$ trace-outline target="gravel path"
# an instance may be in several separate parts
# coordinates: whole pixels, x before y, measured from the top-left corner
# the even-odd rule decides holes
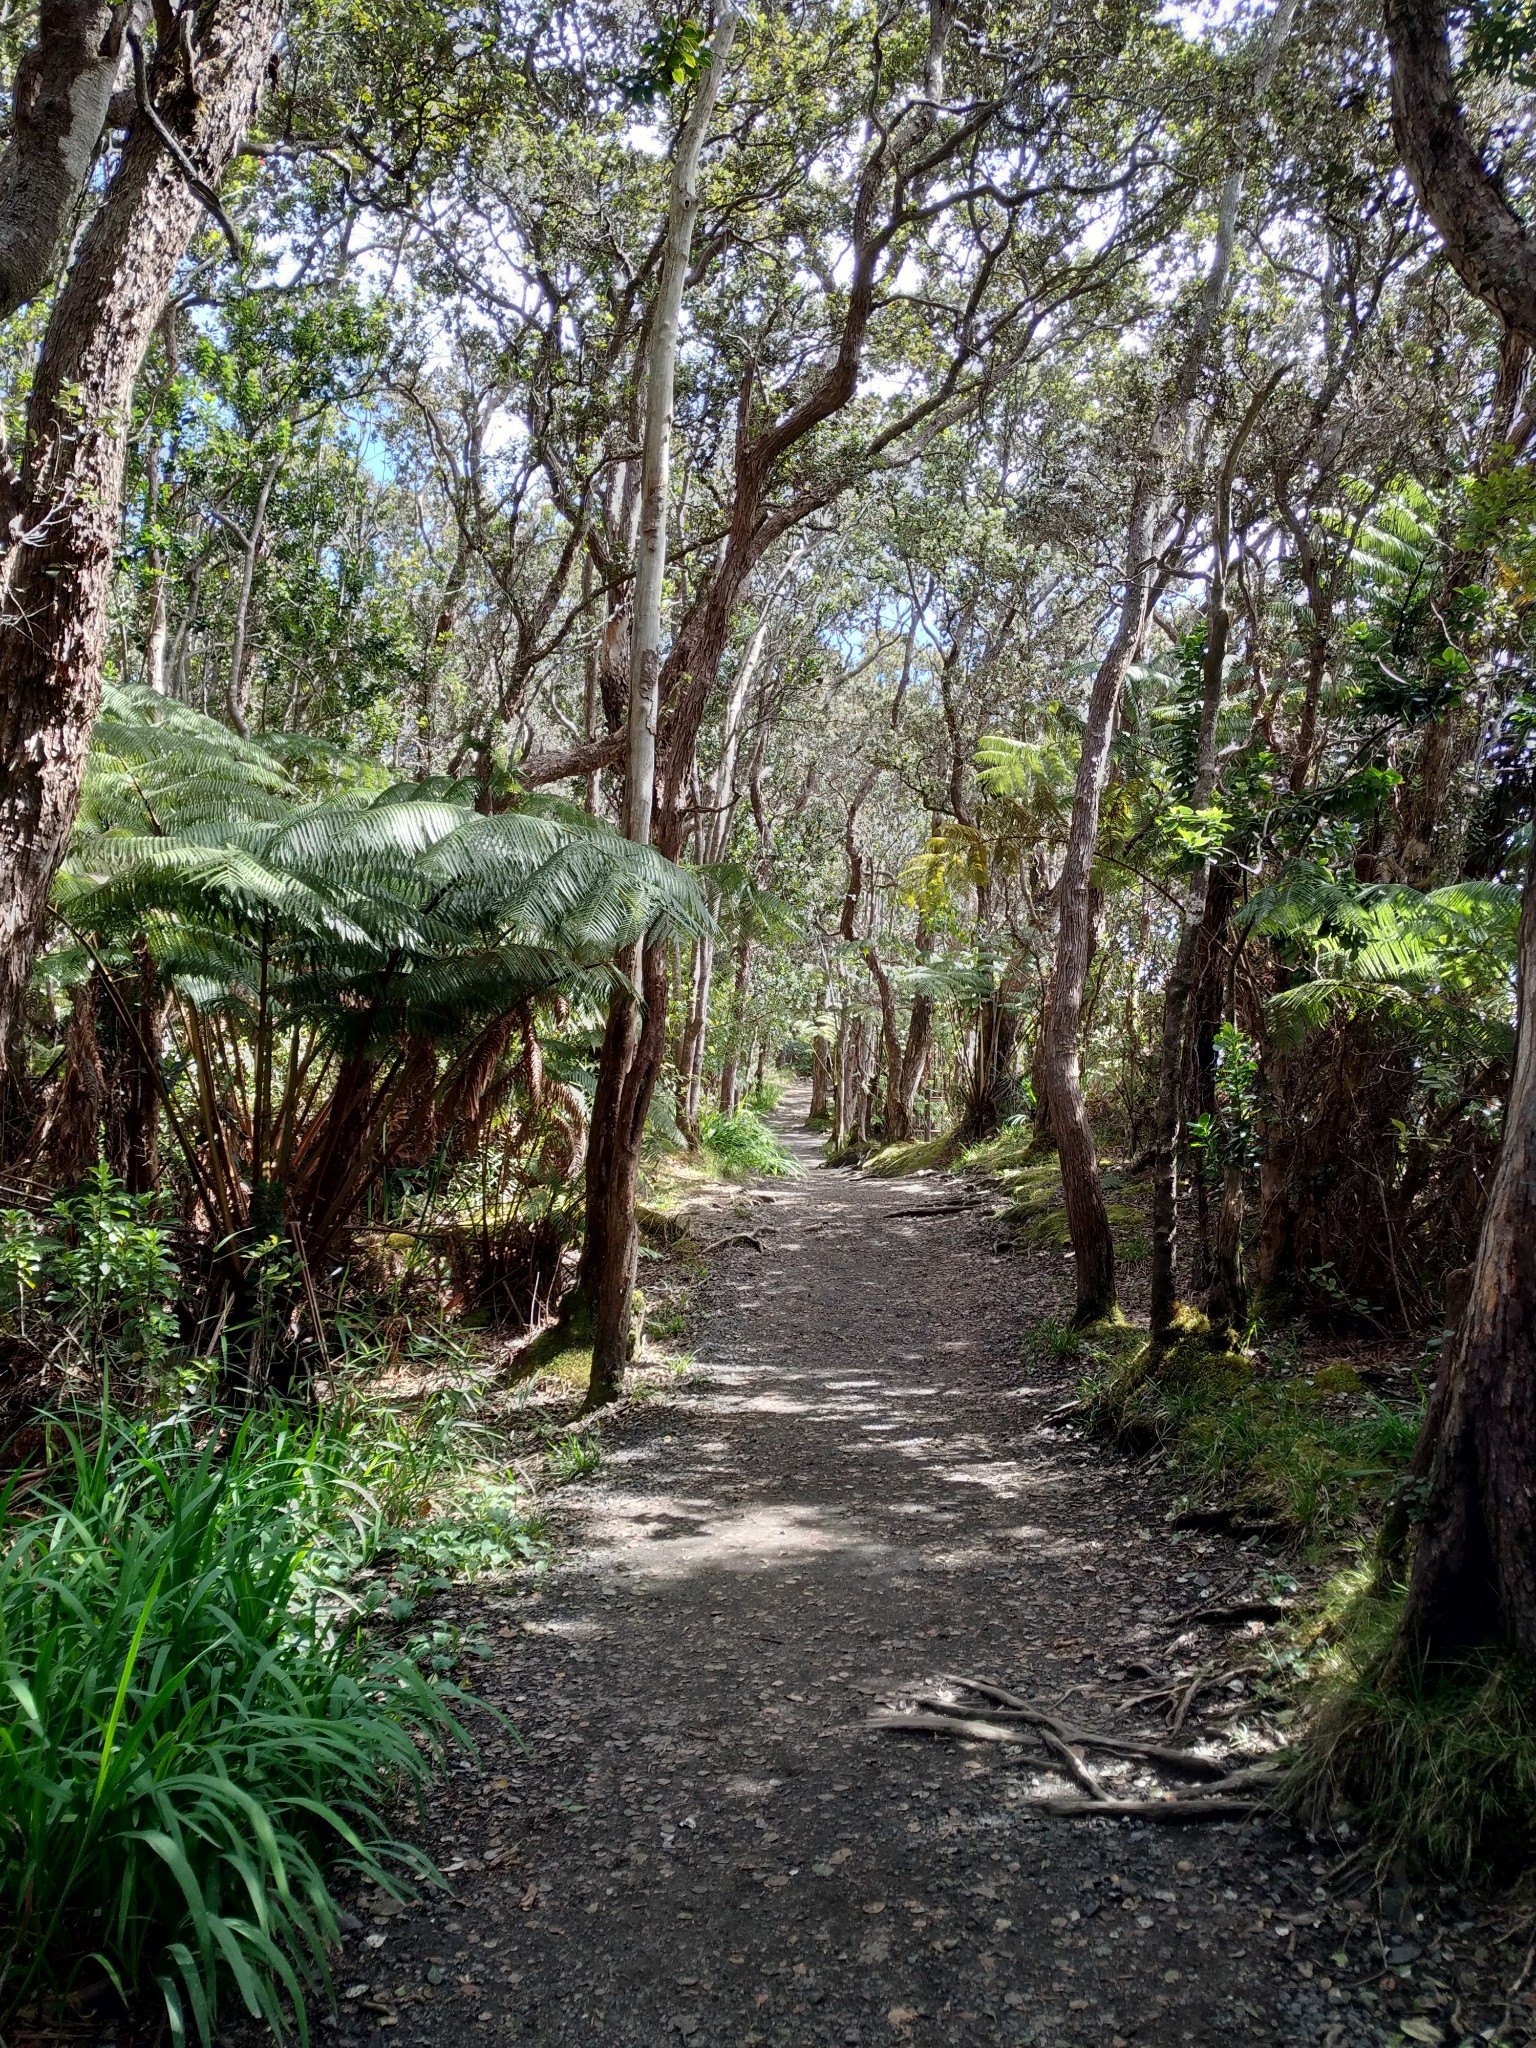
[[[1048,1419],[1070,1390],[1021,1370],[1026,1327],[1062,1305],[1061,1261],[998,1255],[984,1210],[914,1217],[955,1202],[954,1183],[870,1181],[816,1167],[817,1141],[793,1133],[807,1176],[759,1192],[751,1227],[763,1244],[722,1253],[699,1297],[698,1365],[661,1398],[629,1404],[608,1423],[600,1478],[573,1489],[558,1563],[533,1592],[457,1596],[456,1618],[486,1623],[498,1653],[477,1681],[526,1738],[454,1773],[423,1836],[458,1891],[406,1909],[365,1897],[338,1981],[347,1994],[327,2038],[359,2043],[857,2044],[1318,2042],[1324,2048],[1402,2040],[1388,2015],[1414,2016],[1408,2039],[1459,2038],[1461,1985],[1497,1971],[1448,1952],[1411,1911],[1386,1926],[1302,1837],[1256,1822],[1174,1828],[1042,1817],[1025,1802],[1062,1784],[1029,1752],[870,1734],[861,1722],[880,1689],[952,1671],[990,1674],[1095,1726],[1156,1732],[1122,1704],[1201,1648],[1174,1648],[1181,1614],[1250,1582],[1265,1560],[1219,1536],[1170,1540],[1164,1503],[1139,1471]]]

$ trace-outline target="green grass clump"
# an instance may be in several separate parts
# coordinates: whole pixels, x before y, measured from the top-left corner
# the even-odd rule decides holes
[[[1003,1170],[1001,1176],[1012,1197],[1007,1217],[1020,1244],[1035,1250],[1065,1250],[1071,1247],[1071,1239],[1058,1164],[1053,1154],[1045,1159],[1035,1159],[1023,1166]],[[1145,1217],[1140,1209],[1127,1201],[1106,1201],[1106,1212],[1120,1256],[1132,1262],[1146,1256]],[[1105,1193],[1118,1192],[1117,1183],[1105,1175]]]
[[[864,1172],[875,1178],[898,1178],[922,1170],[942,1170],[953,1162],[957,1150],[955,1133],[947,1133],[933,1139],[888,1145],[873,1153],[864,1163]]]
[[[464,1741],[453,1688],[430,1685],[407,1656],[375,1649],[349,1618],[344,1583],[381,1532],[379,1515],[323,1428],[267,1418],[197,1443],[185,1421],[134,1431],[105,1414],[93,1428],[60,1430],[65,1453],[48,1493],[24,1494],[14,1480],[0,1500],[8,1544],[0,1564],[0,1651],[10,1710],[0,1725],[0,2023],[103,1975],[125,1998],[159,1985],[173,2037],[212,2039],[230,1986],[253,2017],[306,2034],[306,2001],[330,1991],[328,1952],[339,1934],[331,1873],[340,1865],[392,1890],[434,1874],[426,1856],[394,1836],[384,1810],[403,1788],[424,1783],[444,1745]]]
[[[1057,1172],[1054,1141],[1047,1136],[1037,1135],[1029,1121],[1025,1119],[1006,1126],[995,1136],[966,1148],[959,1156],[957,1164],[961,1170],[999,1174],[1045,1162],[1053,1175]]]
[[[1259,1520],[1274,1521],[1300,1539],[1323,1539],[1357,1528],[1377,1514],[1412,1456],[1419,1419],[1375,1399],[1337,1410],[1349,1393],[1332,1368],[1313,1379],[1298,1371],[1267,1375],[1250,1356],[1221,1346],[1200,1317],[1185,1311],[1173,1342],[1155,1350],[1144,1337],[1131,1350],[1090,1346],[1095,1368],[1083,1389],[1091,1424],[1127,1447],[1161,1450],[1176,1477],[1203,1500]]]
[[[800,1170],[793,1157],[755,1111],[745,1105],[729,1115],[716,1111],[706,1111],[700,1118],[700,1142],[724,1178],[739,1179],[754,1176],[792,1177]]]
[[[1511,1656],[1490,1651],[1433,1674],[1395,1650],[1403,1589],[1378,1590],[1367,1572],[1356,1571],[1336,1581],[1314,1652],[1295,1763],[1286,1781],[1285,1800],[1308,1825],[1320,1825],[1342,1805],[1351,1808],[1373,1841],[1380,1869],[1397,1862],[1456,1878],[1528,1870],[1536,1860],[1536,1675]]]
[[[547,1472],[554,1483],[563,1484],[591,1476],[600,1468],[602,1461],[601,1431],[594,1425],[583,1431],[573,1428],[557,1431],[548,1438],[545,1445],[545,1460]]]

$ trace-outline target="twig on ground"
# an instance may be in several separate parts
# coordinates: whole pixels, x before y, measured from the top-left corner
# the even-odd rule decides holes
[[[766,1249],[758,1236],[750,1232],[739,1232],[727,1235],[696,1247],[700,1256],[717,1251],[727,1246],[739,1243],[747,1243],[760,1252]]]
[[[1527,1949],[1522,1966],[1507,1994],[1502,2017],[1497,2030],[1498,2035],[1502,2037],[1509,2025],[1515,2001],[1526,1983],[1536,1957],[1536,1942]]]
[[[965,1740],[1018,1743],[1032,1735],[1053,1755],[1083,1792],[1095,1802],[1107,1797],[1093,1775],[1062,1738],[1033,1718],[1015,1717],[1010,1722],[973,1718],[941,1705],[929,1710],[879,1713],[870,1717],[867,1726],[881,1731],[937,1734]]]
[[[1187,1688],[1179,1698],[1170,1726],[1170,1734],[1177,1734],[1182,1727],[1194,1700],[1205,1687],[1216,1680],[1219,1674],[1216,1667],[1198,1672]]]

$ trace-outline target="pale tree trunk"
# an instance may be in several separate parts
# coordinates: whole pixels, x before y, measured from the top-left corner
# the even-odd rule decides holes
[[[1133,490],[1125,562],[1125,589],[1115,636],[1097,672],[1087,708],[1065,858],[1060,879],[1058,945],[1043,1033],[1041,1072],[1062,1175],[1065,1207],[1075,1260],[1077,1321],[1088,1323],[1110,1313],[1117,1305],[1113,1241],[1099,1178],[1095,1143],[1081,1088],[1080,1023],[1092,941],[1091,870],[1113,736],[1126,674],[1140,652],[1149,598],[1160,487],[1160,465],[1150,451],[1140,465]]]
[[[903,1052],[894,993],[875,944],[872,940],[865,948],[865,957],[876,986],[880,1008],[881,1030],[884,1050],[886,1085],[882,1116],[884,1142],[904,1143],[911,1137],[910,1112],[902,1092]]]
[[[826,1035],[817,1033],[813,1038],[812,1053],[811,1092],[807,1122],[814,1123],[829,1114],[832,1090],[832,1050]]]
[[[703,933],[695,940],[689,1010],[683,1037],[680,1060],[682,1086],[680,1123],[691,1145],[698,1143],[710,998],[713,978],[714,942],[712,933]]]
[[[898,1088],[899,1112],[903,1125],[909,1136],[913,1131],[917,1098],[927,1070],[933,1046],[934,997],[930,991],[919,988],[912,1001],[905,1044],[902,1050]],[[920,959],[925,961],[931,952],[932,936],[920,911],[916,931],[916,949]]]
[[[99,702],[112,561],[121,513],[127,427],[138,368],[203,208],[152,126],[138,121],[55,302],[29,395],[24,451],[13,491],[15,533],[0,584],[0,1064],[16,1045],[30,966],[44,928],[50,886],[75,816],[85,755]],[[178,53],[160,55],[151,83],[161,116],[206,185],[218,183],[255,111],[281,9],[280,0],[222,0],[200,11],[194,96]]]
[[[144,675],[146,684],[155,694],[166,695],[169,687],[168,661],[170,648],[169,615],[166,564],[158,538],[151,538],[147,551],[147,566],[151,580],[150,613],[146,634]],[[146,482],[144,516],[153,536],[158,533],[162,484],[159,443],[151,423],[145,454]],[[171,381],[179,374],[180,356],[175,307],[169,303],[157,327],[164,351],[166,378]]]
[[[151,539],[146,551],[146,564],[150,580],[150,610],[146,633],[144,674],[146,684],[157,696],[166,694],[166,664],[169,622],[164,557],[158,540]],[[158,450],[152,441],[146,456],[145,519],[152,527],[158,522],[160,487]]]
[[[1100,1181],[1094,1137],[1083,1098],[1079,1045],[1083,1001],[1092,941],[1090,881],[1102,800],[1125,679],[1141,648],[1146,626],[1168,455],[1180,444],[1224,297],[1245,177],[1240,160],[1222,187],[1213,253],[1192,326],[1135,474],[1128,520],[1123,592],[1115,634],[1094,680],[1087,711],[1064,862],[1059,885],[1059,936],[1044,1030],[1041,1069],[1061,1167],[1065,1206],[1075,1258],[1077,1321],[1090,1323],[1117,1308],[1114,1248]],[[1269,89],[1297,0],[1277,0],[1253,80],[1255,103]]]
[[[737,16],[731,0],[724,0],[716,15],[711,53],[679,135],[672,168],[667,225],[647,358],[633,621],[631,629],[624,824],[630,841],[650,843],[656,782],[656,749],[675,372],[681,312],[698,203],[698,165],[734,35]],[[599,1069],[587,1172],[587,1237],[583,1255],[593,1292],[593,1358],[586,1405],[596,1408],[618,1397],[627,1360],[637,1248],[635,1198],[645,1121],[664,1049],[667,982],[664,948],[641,940],[627,963],[631,980],[641,991],[641,1008],[623,991],[612,1000]]]
[[[700,861],[715,866],[727,851],[738,798],[736,769],[748,697],[760,668],[769,627],[769,610],[766,606],[740,660],[723,713],[721,753],[709,786],[708,814],[701,829]],[[697,1144],[715,945],[713,932],[704,932],[695,940],[690,988],[690,1002],[679,1052],[680,1122],[690,1144]]]
[[[249,530],[244,530],[225,515],[216,515],[241,546],[241,569],[226,690],[226,709],[230,724],[242,738],[249,734],[248,654],[250,621],[256,572],[264,539],[271,496],[281,471],[282,457],[273,457],[263,472]]]

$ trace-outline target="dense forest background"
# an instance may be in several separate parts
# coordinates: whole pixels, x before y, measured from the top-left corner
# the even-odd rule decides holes
[[[1092,1414],[1142,1448],[1237,1400],[1257,1357],[1282,1403],[1317,1332],[1421,1361],[1349,1533],[1368,1632],[1326,1714],[1308,1797],[1386,1798],[1372,1729],[1413,1724],[1416,1772],[1472,1697],[1500,1729],[1476,1792],[1437,1797],[1435,1845],[1530,1839],[1530,1659],[1536,1655],[1536,1052],[1515,1000],[1531,813],[1536,267],[1525,233],[1535,32],[1523,6],[1285,0],[1269,8],[765,6],[693,20],[620,5],[44,0],[0,19],[11,98],[0,188],[0,376],[7,522],[0,641],[0,1303],[14,1479],[5,1596],[16,1695],[64,1798],[100,1799],[147,1615],[175,1579],[154,1487],[207,1489],[206,1541],[238,1548],[230,1507],[344,1485],[333,1419],[399,1462],[452,1435],[441,1412],[364,1399],[358,1374],[527,1338],[521,1370],[579,1356],[598,1410],[646,1340],[636,1261],[681,1172],[782,1167],[763,1115],[793,1073],[837,1163],[1001,1174],[1024,1242],[1072,1264]],[[34,1702],[85,1649],[48,1636],[37,1601],[93,1501],[126,1573],[97,1590],[134,1647],[80,1682],[67,1741]],[[454,1710],[402,1653],[348,1769],[423,1771]],[[45,1936],[11,1934],[9,1998],[35,1997],[93,1904],[62,1886]],[[209,1932],[162,1971],[179,2027],[223,1970]],[[32,1823],[4,1836],[8,1895],[39,1884],[49,1808],[30,1779]],[[304,1647],[321,1700],[343,1651],[317,1620]],[[293,1806],[285,1825],[322,1898],[324,1857]],[[277,1944],[313,1962],[328,1936],[321,1909]],[[273,1552],[264,1598],[279,1633],[296,1597]]]

